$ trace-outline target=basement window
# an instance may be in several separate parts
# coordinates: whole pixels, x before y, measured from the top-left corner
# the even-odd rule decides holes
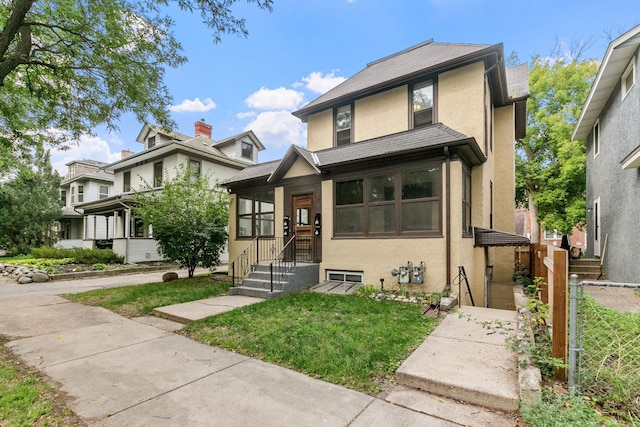
[[[332,281],[347,282],[359,283],[363,283],[363,272],[359,271],[350,271],[330,270],[326,270],[326,280]]]

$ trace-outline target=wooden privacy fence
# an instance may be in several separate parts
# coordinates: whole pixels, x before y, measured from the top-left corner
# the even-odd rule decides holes
[[[545,245],[537,243],[531,245],[531,278],[541,277],[547,285],[542,287],[539,292],[539,297],[542,302],[549,305],[549,310],[552,344],[552,357],[563,361],[566,366],[567,361],[568,347],[568,292],[569,260],[568,251],[552,245]],[[554,370],[557,378],[563,381],[567,379],[567,368],[559,368]]]

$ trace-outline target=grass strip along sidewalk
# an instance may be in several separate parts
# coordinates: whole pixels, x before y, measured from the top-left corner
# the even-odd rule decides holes
[[[398,367],[437,325],[437,320],[424,317],[419,305],[396,302],[384,302],[353,296],[343,296],[302,292],[244,307],[191,323],[181,333],[200,342],[237,352],[301,372],[310,376],[374,395],[384,390]],[[174,282],[105,289],[63,296],[75,302],[102,307],[126,317],[135,317],[150,313],[154,308],[226,294],[229,284],[215,282],[205,276],[191,279],[181,279]]]

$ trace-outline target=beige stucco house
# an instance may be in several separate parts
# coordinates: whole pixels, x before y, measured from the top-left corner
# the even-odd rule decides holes
[[[401,283],[408,290],[439,293],[448,286],[456,293],[463,266],[471,293],[462,281],[462,304],[486,305],[487,279],[512,280],[514,255],[512,245],[529,243],[526,238],[514,235],[514,141],[525,134],[528,75],[526,64],[506,69],[502,46],[426,42],[367,64],[366,68],[292,114],[308,124],[307,148],[292,146],[280,161],[260,164],[244,169],[225,184],[232,195],[230,214],[230,270],[241,276],[240,266],[256,248],[262,263],[269,263],[269,255],[278,261],[293,255],[279,252],[295,235],[298,240],[296,253],[319,268],[313,281],[346,281],[395,288]],[[406,273],[409,261],[414,268]]]
[[[120,160],[103,166],[102,170],[113,175],[113,194],[109,197],[75,206],[76,210],[82,212],[85,217],[101,218],[109,223],[113,224],[108,241],[114,252],[124,257],[126,263],[134,263],[163,260],[158,250],[157,241],[153,239],[153,224],[145,224],[131,214],[134,207],[131,203],[133,192],[150,186],[157,190],[162,190],[162,181],[174,178],[178,166],[189,167],[195,175],[209,176],[211,188],[235,175],[243,169],[258,162],[258,152],[265,148],[251,130],[220,141],[211,140],[211,126],[202,121],[196,121],[195,126],[195,136],[191,137],[180,133],[166,130],[154,125],[145,124],[136,139],[144,148],[137,153],[124,150]],[[94,247],[95,239],[85,231],[83,239],[85,247]],[[226,262],[229,254],[225,251],[221,256],[221,262]]]

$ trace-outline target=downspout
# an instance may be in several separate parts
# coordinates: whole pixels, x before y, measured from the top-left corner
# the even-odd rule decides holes
[[[131,228],[130,223],[130,217],[128,221],[129,223],[129,227],[127,227],[126,220],[126,214],[124,219],[123,217],[123,222],[124,232],[126,240],[125,247],[125,252],[124,263],[127,264],[129,263],[128,258],[129,260],[129,248]],[[126,212],[127,208],[129,212],[129,216],[131,213],[131,207],[121,201],[117,202],[125,208],[125,214]]]
[[[446,145],[444,148],[446,176],[445,178],[446,182],[445,184],[446,200],[446,222],[445,226],[446,238],[446,278],[445,291],[449,292],[451,288],[451,191],[450,180],[451,176],[450,167],[450,155],[448,147]]]

